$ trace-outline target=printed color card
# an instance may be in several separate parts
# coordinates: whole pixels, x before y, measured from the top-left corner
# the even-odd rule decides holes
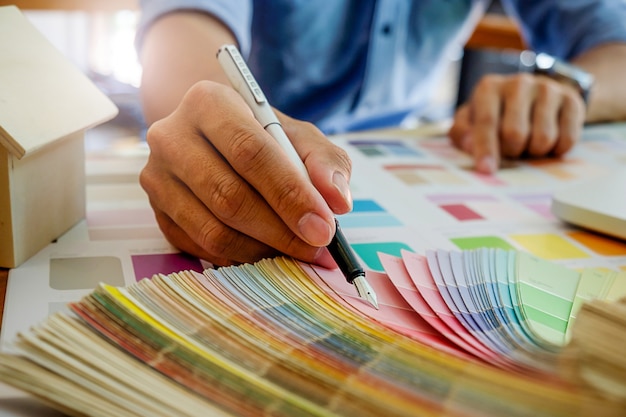
[[[137,282],[143,278],[150,278],[156,274],[167,274],[184,270],[189,270],[201,272],[205,269],[197,258],[183,253],[172,253],[168,254],[153,254],[133,255],[131,256]]]
[[[364,155],[368,157],[400,156],[407,157],[422,157],[423,155],[416,149],[409,146],[406,142],[389,140],[355,140],[348,143],[355,147]]]
[[[120,259],[112,256],[89,256],[91,257],[59,258],[54,258],[50,259],[50,288],[58,290],[66,290],[93,289],[101,282],[116,286],[121,286],[125,285],[125,281]]]
[[[373,200],[354,200],[352,212],[338,217],[340,224],[342,228],[368,228],[391,227],[402,226],[401,222],[389,213],[381,206]]]
[[[395,164],[393,165],[387,165],[383,168],[408,186],[424,185],[428,184],[449,185],[458,185],[467,184],[467,180],[463,178],[457,173],[450,170],[445,166],[433,164]]]
[[[383,253],[392,255],[399,256],[403,250],[413,251],[407,244],[399,242],[380,242],[376,243],[356,243],[351,245],[357,255],[361,258],[368,268],[377,271],[382,271],[383,267],[379,258],[379,253]]]
[[[529,217],[529,214],[518,206],[502,200],[496,196],[489,194],[433,194],[426,197],[441,209],[449,214],[459,221],[489,220],[500,221],[504,221],[517,220]]]

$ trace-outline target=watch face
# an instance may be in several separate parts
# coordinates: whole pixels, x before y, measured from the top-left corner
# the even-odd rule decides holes
[[[537,70],[549,72],[553,70],[556,62],[556,58],[544,53],[540,53],[535,56],[535,65]]]
[[[579,90],[585,101],[594,80],[592,75],[574,65],[558,59],[544,53],[538,53],[535,58],[535,73],[542,74],[553,78],[561,82],[564,82],[574,86]]]

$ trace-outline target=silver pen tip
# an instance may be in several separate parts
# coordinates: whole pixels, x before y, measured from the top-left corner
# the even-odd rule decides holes
[[[354,284],[357,290],[359,296],[369,302],[372,306],[378,310],[379,308],[376,295],[374,291],[371,287],[367,280],[366,280],[364,275],[360,275],[354,279],[352,283]]]

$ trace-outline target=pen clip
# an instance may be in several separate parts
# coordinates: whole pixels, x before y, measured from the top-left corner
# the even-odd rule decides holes
[[[262,104],[267,101],[262,91],[238,50],[234,45],[224,45],[219,52],[226,51],[231,58],[236,67],[240,73],[243,81],[258,104]]]

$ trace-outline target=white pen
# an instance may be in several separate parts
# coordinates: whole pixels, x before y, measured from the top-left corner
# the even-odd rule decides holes
[[[217,51],[217,58],[234,89],[240,94],[251,109],[256,119],[264,128],[279,144],[294,164],[306,177],[310,179],[305,166],[283,129],[261,89],[235,45],[224,45]],[[336,233],[328,247],[330,253],[349,283],[354,284],[360,297],[366,300],[373,306],[378,309],[377,296],[365,278],[365,273],[342,232],[336,220]]]

